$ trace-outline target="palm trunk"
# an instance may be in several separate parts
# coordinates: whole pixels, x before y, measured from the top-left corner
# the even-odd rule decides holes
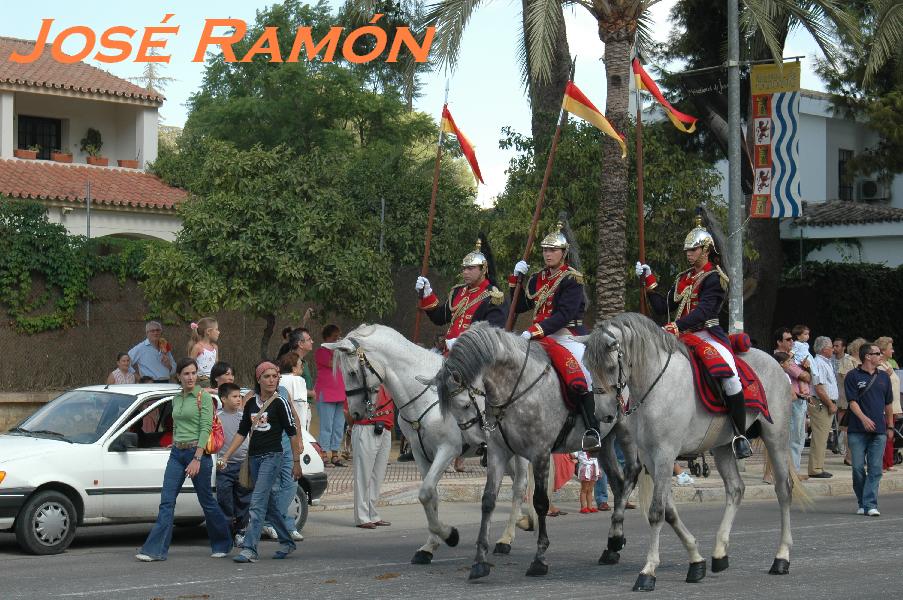
[[[624,311],[625,304],[626,212],[628,189],[628,164],[621,156],[620,145],[605,137],[602,149],[601,181],[597,217],[597,247],[598,263],[596,273],[596,307],[598,320],[612,317]],[[626,131],[628,123],[630,61],[635,32],[634,28],[603,32],[600,22],[600,36],[605,44],[605,60],[607,84],[606,116],[617,131],[622,132]]]
[[[260,360],[268,360],[268,345],[273,335],[276,322],[276,316],[272,313],[268,313],[263,316],[265,320],[265,326],[261,340],[260,351]]]
[[[551,70],[551,79],[546,82],[533,81],[528,78],[528,90],[531,106],[531,128],[537,164],[543,164],[542,155],[548,152],[557,121],[565,87],[570,75],[570,55],[566,32],[566,28],[562,27],[555,42]],[[526,31],[526,17],[528,0],[522,0],[522,8],[523,30]],[[528,52],[527,58],[528,72],[529,74],[530,57]],[[560,5],[557,10],[564,12]]]

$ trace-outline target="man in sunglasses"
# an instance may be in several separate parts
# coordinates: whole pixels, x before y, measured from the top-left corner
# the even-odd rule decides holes
[[[811,375],[802,367],[791,361],[781,366],[790,378],[794,396],[792,400],[791,410],[790,449],[794,467],[798,473],[800,469],[802,450],[805,443],[805,426],[810,389]],[[789,328],[781,327],[774,331],[774,353],[784,353],[793,356],[793,337]],[[807,476],[800,475],[804,480]]]
[[[891,382],[887,374],[876,369],[881,360],[881,352],[877,345],[866,343],[860,347],[859,356],[862,364],[848,373],[843,382],[851,414],[848,426],[848,443],[851,455],[853,475],[853,487],[857,498],[859,515],[880,516],[877,499],[879,486],[882,475],[882,461],[887,435],[892,433],[893,420],[892,405],[893,398]]]

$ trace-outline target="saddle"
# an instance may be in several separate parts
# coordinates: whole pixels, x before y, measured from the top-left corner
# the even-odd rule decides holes
[[[704,407],[710,412],[716,414],[727,414],[729,410],[725,404],[721,388],[716,379],[733,376],[733,371],[713,346],[708,342],[691,333],[685,333],[680,335],[680,340],[687,345],[690,351],[693,381],[697,396]],[[765,390],[755,372],[738,354],[747,352],[750,347],[749,336],[744,333],[729,336],[743,391],[746,408],[751,411],[761,413],[769,423],[773,422],[769,412]]]

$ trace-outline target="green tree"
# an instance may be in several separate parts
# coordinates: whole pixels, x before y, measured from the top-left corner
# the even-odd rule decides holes
[[[228,143],[205,139],[199,167],[188,189],[200,191],[178,209],[184,224],[173,244],[153,250],[141,266],[145,279],[142,284],[153,313],[183,317],[225,309],[243,310],[265,319],[266,325],[261,340],[261,358],[266,356],[277,313],[297,301],[315,302],[329,312],[360,318],[369,313],[381,314],[392,307],[389,261],[374,245],[350,243],[358,237],[372,238],[372,233],[353,211],[339,211],[342,176],[317,151],[301,158],[285,147],[238,149]]]

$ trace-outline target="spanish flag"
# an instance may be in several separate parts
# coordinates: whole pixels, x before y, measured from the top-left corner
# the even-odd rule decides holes
[[[696,126],[697,118],[688,115],[676,110],[663,96],[655,81],[648,75],[642,67],[638,59],[634,57],[633,64],[633,70],[637,89],[649,91],[656,100],[661,105],[669,119],[673,123],[676,128],[685,133],[694,133]]]
[[[459,143],[462,153],[467,160],[472,170],[475,177],[480,183],[484,183],[476,157],[474,147],[463,133],[457,127],[448,109],[447,105],[444,105],[442,113],[441,130],[447,133],[451,133],[455,135]]]
[[[607,135],[615,139],[621,147],[622,151],[622,158],[625,158],[627,154],[627,148],[624,140],[624,136],[617,132],[606,118],[580,90],[570,80],[566,87],[562,106],[564,110],[590,123]]]

